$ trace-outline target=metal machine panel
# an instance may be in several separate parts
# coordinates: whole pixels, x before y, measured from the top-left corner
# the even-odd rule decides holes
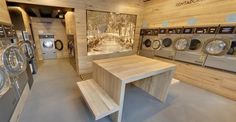
[[[207,53],[208,54],[207,59],[205,63],[205,66],[214,68],[226,70],[227,71],[236,72],[236,33],[235,31],[236,27],[233,25],[221,25],[219,31],[214,40],[210,40],[212,43],[212,45],[210,42],[205,45],[205,53]],[[214,44],[213,43],[213,41],[215,41]]]
[[[173,45],[176,39],[181,37],[183,29],[182,27],[178,27],[174,28],[170,28],[164,29],[160,29],[160,32],[158,32],[162,34],[159,34],[158,38],[161,40],[162,44],[162,48],[160,50],[156,50],[155,52],[155,56],[163,57],[164,58],[173,59],[175,55],[175,51],[173,47]]]
[[[46,59],[55,59],[57,57],[54,41],[55,41],[54,36],[55,35],[46,34],[44,35],[39,35],[41,44],[43,58]]]

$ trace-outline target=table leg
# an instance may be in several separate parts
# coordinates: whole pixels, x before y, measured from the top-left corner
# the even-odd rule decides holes
[[[157,75],[134,82],[133,84],[138,87],[149,93],[151,95],[155,97],[162,102],[165,102],[166,99],[168,94],[168,90],[171,83],[174,71],[172,70],[165,72]]]
[[[121,122],[122,116],[123,107],[125,91],[125,83],[124,83],[118,78],[112,74],[101,67],[95,64],[93,66],[93,77],[95,81],[99,84],[99,86],[103,88],[108,94],[119,106],[119,111],[114,113],[110,116],[113,121],[114,122]]]

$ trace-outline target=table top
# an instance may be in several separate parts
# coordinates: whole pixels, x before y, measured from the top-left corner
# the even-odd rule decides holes
[[[145,78],[165,72],[172,70],[175,70],[176,66],[177,65],[173,64],[154,59],[152,59],[136,55],[133,55],[129,56],[119,57],[106,59],[98,60],[93,61],[93,62],[101,67],[114,75],[118,78],[123,82],[127,83],[139,80]]]

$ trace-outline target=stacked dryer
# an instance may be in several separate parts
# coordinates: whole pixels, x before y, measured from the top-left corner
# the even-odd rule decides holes
[[[155,56],[163,57],[164,58],[173,59],[175,55],[175,51],[173,47],[175,40],[181,37],[181,36],[183,29],[184,28],[181,27],[177,28],[173,28],[163,29],[165,28],[159,29],[158,41],[161,43],[161,47],[160,49],[155,51]]]
[[[154,57],[154,51],[158,49],[160,46],[158,39],[157,41],[158,37],[158,29],[142,29],[141,32],[141,42],[140,46],[139,55],[140,55],[151,58]]]
[[[220,25],[220,28],[215,38],[216,39],[211,39],[206,42],[204,46],[204,52],[209,55],[208,56],[206,61],[205,66],[214,68],[226,70],[227,71],[236,72],[236,29],[235,31],[236,27],[233,25]]]

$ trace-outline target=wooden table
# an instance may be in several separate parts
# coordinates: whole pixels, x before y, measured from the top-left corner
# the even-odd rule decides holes
[[[166,98],[168,93],[168,89],[170,85],[174,71],[176,66],[173,64],[168,63],[143,57],[135,55],[131,55],[133,56],[129,56],[114,58],[93,61],[93,78],[97,83],[114,101],[118,106],[117,112],[111,114],[111,117],[114,122],[121,122],[125,91],[126,84],[131,83],[144,90],[161,101],[164,102]]]

